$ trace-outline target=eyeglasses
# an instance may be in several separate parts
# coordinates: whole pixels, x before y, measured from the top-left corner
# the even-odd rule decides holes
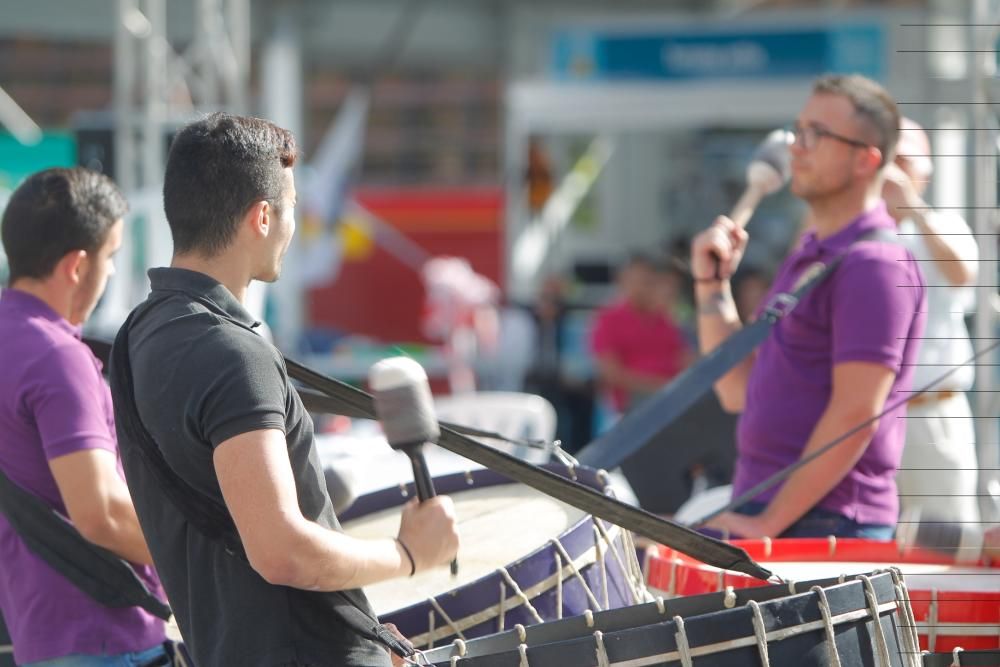
[[[790,126],[788,130],[792,135],[794,143],[799,144],[804,150],[812,150],[822,138],[827,137],[855,147],[866,148],[872,146],[868,143],[838,134],[819,126],[810,125],[802,126],[796,123]]]

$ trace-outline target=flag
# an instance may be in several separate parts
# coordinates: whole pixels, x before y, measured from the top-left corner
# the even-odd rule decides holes
[[[350,191],[362,155],[368,110],[370,105],[370,93],[367,87],[356,85],[348,93],[335,119],[321,142],[312,162],[310,172],[306,179],[300,240],[302,252],[300,270],[304,285],[311,286],[326,284],[335,278],[344,255],[343,236],[338,229],[350,199]]]

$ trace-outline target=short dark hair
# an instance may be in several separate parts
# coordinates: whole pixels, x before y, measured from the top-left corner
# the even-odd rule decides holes
[[[177,254],[193,252],[208,257],[215,256],[231,243],[241,218],[249,207],[258,201],[265,200],[280,210],[282,190],[282,170],[294,165],[297,156],[294,137],[289,131],[263,119],[216,113],[183,127],[173,139],[167,161],[164,183],[164,207]]]
[[[893,161],[901,122],[901,117],[895,101],[883,87],[874,81],[860,75],[826,75],[816,81],[812,93],[837,95],[847,98],[855,109],[855,115],[868,130],[872,144],[879,148],[882,155],[880,167]]]
[[[9,283],[22,278],[42,279],[50,275],[61,258],[70,252],[80,250],[95,252],[104,244],[111,227],[128,212],[128,206],[125,198],[115,183],[105,175],[82,167],[46,169],[29,176],[13,193],[4,212],[2,222],[2,241],[9,268]]]

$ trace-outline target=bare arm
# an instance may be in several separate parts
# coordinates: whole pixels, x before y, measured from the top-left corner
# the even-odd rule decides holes
[[[729,279],[736,270],[744,252],[748,240],[747,233],[723,215],[715,221],[712,226],[697,236],[692,243],[692,271],[696,280],[695,293],[699,346],[702,353],[711,352],[729,336],[742,328],[733,297]],[[715,383],[715,390],[722,406],[728,412],[743,412],[748,381],[754,358],[749,356]],[[717,259],[719,279],[715,280]]]
[[[359,587],[410,573],[409,559],[391,536],[380,540],[360,540],[325,528],[305,518],[299,508],[294,479],[288,458],[284,434],[277,430],[258,430],[233,437],[220,444],[214,451],[214,466],[226,504],[236,524],[251,566],[269,583],[311,590],[333,591]],[[449,562],[456,552],[458,541],[450,498],[439,497],[418,505],[413,502],[404,508],[399,535],[413,554],[418,570]]]
[[[118,474],[116,456],[106,449],[87,449],[50,459],[49,465],[72,523],[87,540],[107,549],[133,563],[150,565],[152,560],[138,521],[127,486]]]
[[[907,173],[895,163],[886,168],[883,196],[890,214],[899,222],[907,218],[913,220],[937,267],[952,286],[968,285],[975,281],[977,274],[978,249],[973,238],[968,235],[957,233],[962,230],[940,228],[930,216],[932,209],[921,197]]]
[[[745,537],[777,536],[805,514],[843,480],[863,454],[878,426],[877,421],[861,429],[813,462],[802,467],[789,477],[763,513],[752,517],[734,514],[723,514],[710,524],[714,527],[727,530]],[[882,410],[895,377],[893,370],[879,364],[864,362],[846,362],[834,366],[831,399],[813,431],[801,457],[807,456],[859,424],[874,417]]]

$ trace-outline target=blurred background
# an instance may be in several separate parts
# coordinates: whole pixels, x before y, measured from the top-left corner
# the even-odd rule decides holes
[[[340,379],[361,383],[374,360],[403,352],[424,363],[437,393],[508,391],[544,395],[555,407],[558,435],[572,452],[608,423],[589,344],[595,310],[615,298],[618,269],[638,250],[664,259],[663,307],[694,349],[685,248],[691,236],[733,205],[744,186],[744,167],[765,134],[792,121],[816,77],[827,72],[860,72],[885,84],[906,114],[929,128],[938,167],[928,200],[937,205],[963,207],[979,236],[983,260],[977,309],[969,319],[975,338],[993,338],[996,330],[997,55],[1000,3],[989,0],[808,1],[778,0],[240,0],[0,0],[0,207],[24,175],[48,166],[82,164],[110,173],[123,187],[132,205],[117,274],[88,328],[92,335],[110,337],[147,290],[146,268],[169,263],[171,247],[160,198],[162,168],[172,135],[184,122],[215,109],[262,116],[294,131],[300,143],[298,234],[280,282],[255,289],[252,302],[283,352]],[[803,207],[784,191],[767,199],[749,225],[752,239],[743,272],[746,308],[751,309],[802,226]],[[975,402],[983,467],[998,468],[996,372],[979,372]],[[701,406],[698,437],[731,448],[732,423],[711,405]]]

